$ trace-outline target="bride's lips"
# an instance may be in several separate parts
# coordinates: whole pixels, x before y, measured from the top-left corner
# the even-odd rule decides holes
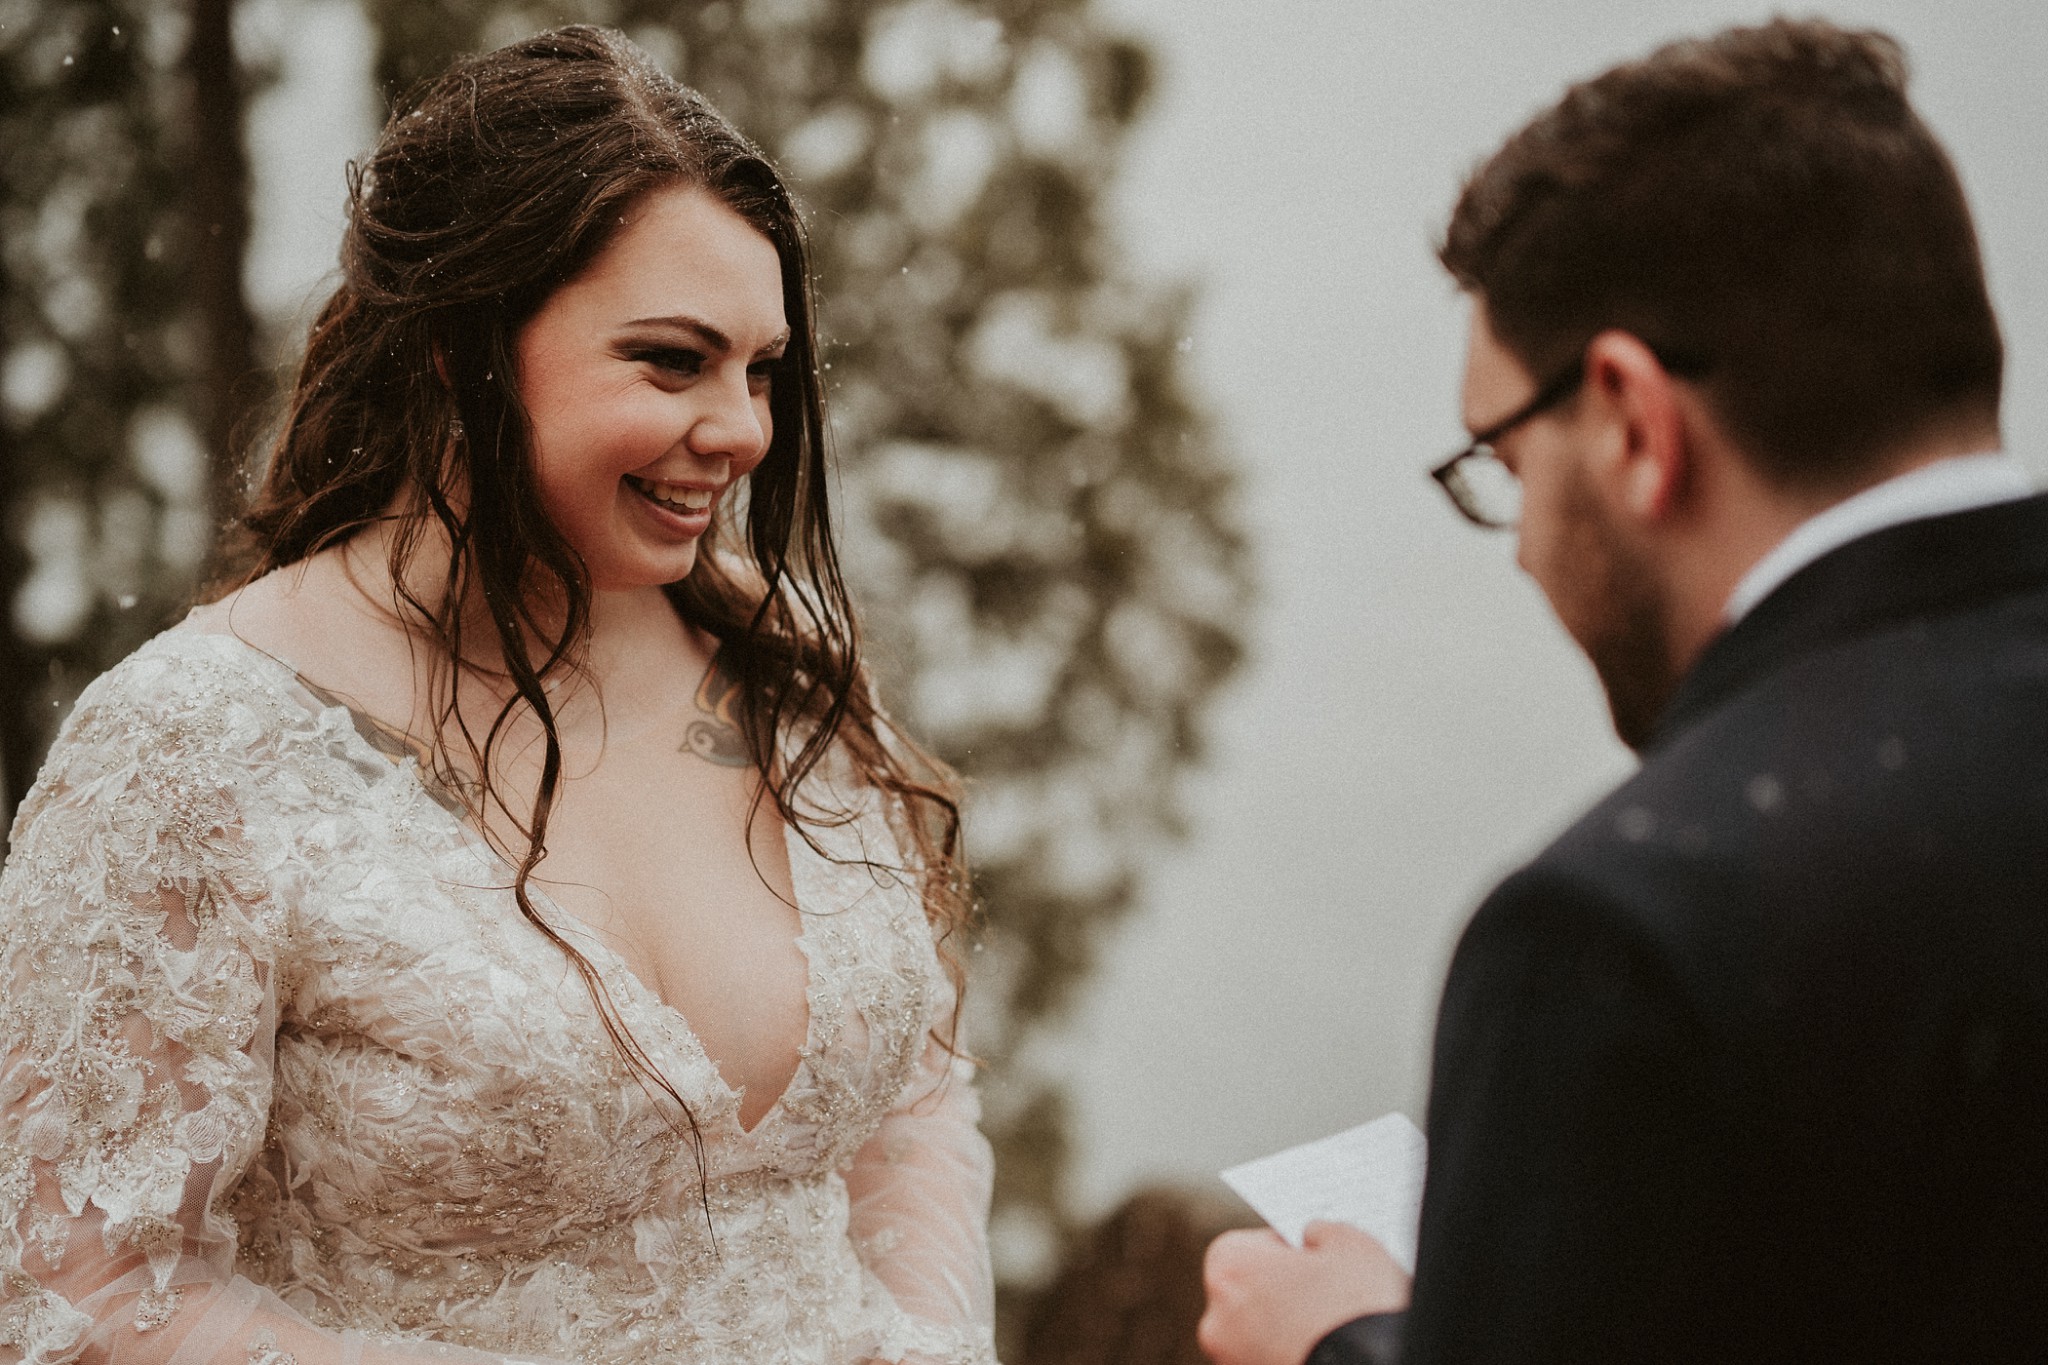
[[[656,481],[626,474],[623,481],[654,515],[680,532],[700,535],[708,527],[718,492],[715,488]]]

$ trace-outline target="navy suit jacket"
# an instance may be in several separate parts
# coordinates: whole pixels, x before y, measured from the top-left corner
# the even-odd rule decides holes
[[[1365,1318],[1329,1336],[1311,1359],[1322,1365],[1400,1358],[1404,1365],[1754,1361],[2048,1361],[2048,497],[1893,526],[1848,544],[1801,570],[1705,651],[1666,710],[1639,772],[1488,898],[1460,941],[1440,1009],[1428,1121],[1430,1159],[1413,1302],[1404,1322]]]

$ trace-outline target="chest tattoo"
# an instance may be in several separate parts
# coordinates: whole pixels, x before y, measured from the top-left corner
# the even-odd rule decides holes
[[[694,703],[702,715],[688,724],[680,751],[692,753],[719,767],[748,768],[752,763],[739,723],[739,682],[726,670],[722,652],[714,656],[697,689]]]

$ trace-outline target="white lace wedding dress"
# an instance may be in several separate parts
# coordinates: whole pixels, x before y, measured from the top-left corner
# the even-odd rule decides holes
[[[896,847],[871,796],[853,821],[788,841],[809,969],[807,1039],[794,1081],[753,1130],[687,1024],[565,913],[540,907],[589,956],[633,1038],[694,1109],[703,1158],[623,1063],[569,962],[517,913],[503,864],[426,789],[412,760],[392,761],[363,738],[346,709],[321,705],[288,668],[233,638],[184,628],[162,635],[86,690],[16,819],[0,911],[0,1360],[259,1365],[395,1365],[415,1359],[838,1365],[866,1359],[992,1362],[985,1224],[990,1168],[969,1076],[928,1034],[953,1006],[916,893],[886,872]]]

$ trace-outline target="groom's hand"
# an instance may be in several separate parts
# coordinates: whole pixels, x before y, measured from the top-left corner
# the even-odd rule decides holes
[[[1304,1246],[1296,1250],[1270,1229],[1225,1232],[1210,1245],[1203,1270],[1208,1302],[1198,1330],[1199,1345],[1219,1365],[1301,1365],[1318,1341],[1334,1327],[1366,1314],[1402,1310],[1409,1300],[1410,1278],[1374,1238],[1349,1225],[1318,1221],[1304,1231]]]

